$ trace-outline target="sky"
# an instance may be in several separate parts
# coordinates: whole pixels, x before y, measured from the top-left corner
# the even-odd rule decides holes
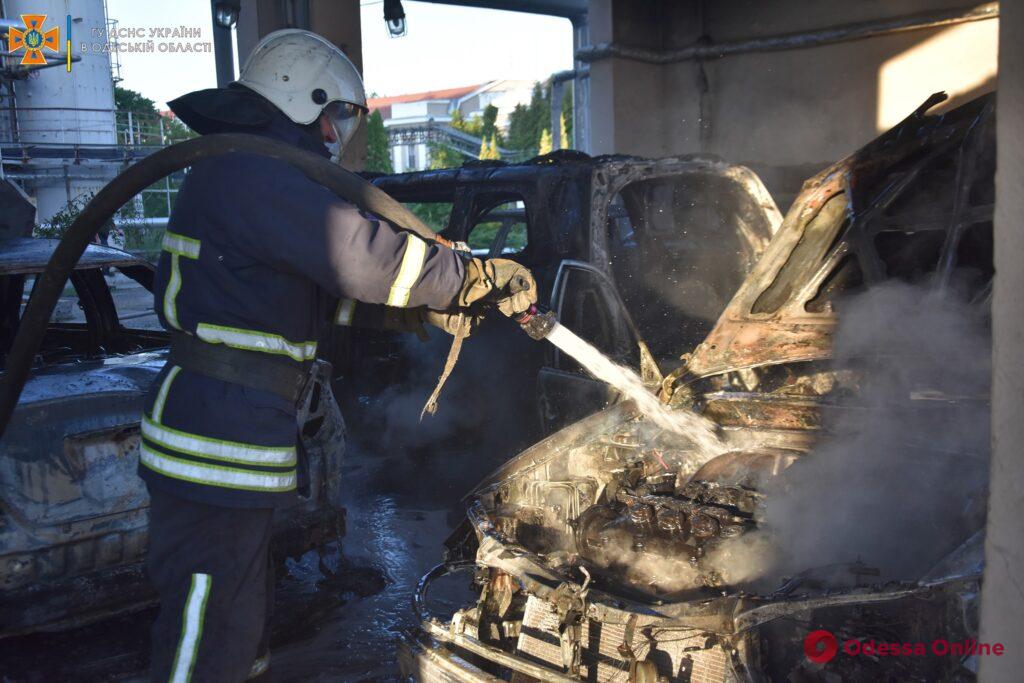
[[[383,0],[361,0],[364,74],[367,93],[384,96],[466,85],[497,79],[542,80],[554,72],[572,68],[572,28],[566,19],[513,12],[449,6],[407,0],[403,3],[407,16],[408,34],[403,38],[390,39],[383,21]],[[156,102],[159,109],[166,109],[166,102],[186,92],[216,86],[213,53],[174,54],[154,53],[121,53],[121,87],[136,90]],[[136,0],[107,0],[109,18],[118,20],[120,27],[197,27],[202,34],[196,41],[212,41],[209,0],[176,0],[172,2],[140,2]]]

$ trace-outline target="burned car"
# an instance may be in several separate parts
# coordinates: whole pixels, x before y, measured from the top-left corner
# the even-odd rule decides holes
[[[676,411],[691,411],[715,426],[721,443],[711,448],[657,426],[628,401],[617,402],[531,446],[489,476],[466,499],[468,518],[446,542],[445,561],[422,579],[415,601],[422,627],[400,643],[402,673],[421,681],[970,680],[978,667],[977,600],[981,575],[988,446],[988,308],[991,291],[994,142],[993,96],[987,96],[942,114],[927,113],[945,98],[939,94],[874,142],[808,180],[763,254],[701,342],[687,347],[685,331],[676,336],[683,363],[662,377],[644,377]],[[479,599],[443,619],[430,615],[429,587],[439,576],[470,571]]]
[[[465,242],[477,255],[510,258],[531,269],[537,280],[541,305],[557,311],[561,319],[619,362],[643,367],[649,377],[660,378],[660,367],[670,367],[678,355],[669,330],[681,330],[689,344],[696,344],[706,335],[781,223],[781,215],[763,184],[750,170],[706,155],[652,160],[621,156],[590,157],[579,152],[561,151],[522,163],[472,162],[460,168],[378,176],[372,182],[406,205],[449,240]],[[481,435],[479,447],[503,459],[543,436],[590,413],[607,403],[608,387],[590,385],[577,363],[525,337],[511,321],[492,315],[463,347],[461,359],[442,395],[438,419],[418,420],[421,407],[435,384],[449,341],[439,336],[427,345],[364,329],[339,332],[350,337],[331,358],[347,380],[344,385],[363,391],[362,404],[387,406],[367,418],[375,425],[388,424],[384,439],[399,440],[402,447],[421,445],[426,452],[449,439],[458,444],[466,433]],[[479,401],[478,387],[500,376],[503,389],[486,402]],[[499,433],[486,427],[498,412],[507,426]],[[561,398],[582,388],[588,393],[569,404]],[[365,412],[357,402],[345,415],[357,419]],[[470,468],[488,461],[474,458]]]
[[[72,627],[153,604],[156,597],[145,576],[148,494],[137,472],[139,449],[139,422],[146,391],[166,361],[168,340],[165,332],[134,327],[138,314],[120,316],[105,271],[142,285],[140,302],[150,309],[153,265],[124,251],[94,244],[85,250],[43,339],[35,363],[0,445],[0,637]],[[343,526],[343,512],[338,506],[338,475],[344,444],[344,425],[329,388],[329,377],[322,366],[307,398],[304,437],[310,458],[310,488],[302,504],[289,509],[276,520],[275,552],[299,554],[315,543],[335,539]],[[16,332],[27,294],[55,250],[57,239],[15,238],[0,241],[0,314],[4,320],[0,357],[5,357]]]

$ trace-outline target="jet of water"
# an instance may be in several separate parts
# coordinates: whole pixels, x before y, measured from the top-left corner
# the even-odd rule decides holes
[[[669,409],[646,387],[638,374],[629,368],[616,364],[590,344],[559,323],[555,323],[545,338],[573,358],[589,371],[594,377],[607,383],[635,402],[640,412],[660,427],[689,439],[703,451],[714,453],[724,452],[726,448],[717,434],[715,423],[692,411],[684,409]]]

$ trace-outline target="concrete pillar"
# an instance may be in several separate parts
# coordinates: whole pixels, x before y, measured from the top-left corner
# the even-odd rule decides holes
[[[310,0],[310,29],[323,36],[343,50],[359,71],[363,72],[361,37],[360,4],[359,0]],[[364,123],[347,147],[342,159],[343,166],[352,170],[360,170],[364,168],[366,159],[366,126]]]
[[[590,63],[591,152],[662,156],[697,152],[714,154],[749,166],[759,174],[784,209],[807,177],[861,146],[903,118],[935,91],[946,90],[951,96],[947,109],[993,89],[997,57],[997,19],[990,19],[907,31],[882,31],[872,37],[772,51],[747,50],[661,64],[605,55]],[[698,0],[589,0],[590,47],[607,43],[662,55],[697,44],[725,45],[795,34],[826,36],[837,29],[868,23],[876,25],[914,17],[966,13],[963,0],[901,0],[897,2],[850,2],[803,0],[709,2]]]
[[[590,153],[590,128],[589,117],[590,111],[589,100],[590,84],[589,71],[584,63],[574,59],[574,67],[577,71],[577,77],[572,81],[573,95],[573,123],[572,140],[566,143],[573,149]],[[580,47],[590,44],[587,15],[573,19],[573,33],[574,51]]]
[[[280,0],[242,0],[239,16],[236,28],[237,32],[238,60],[240,65],[244,64],[245,60],[257,42],[265,35],[275,30],[288,27],[284,17],[283,4]]]
[[[254,46],[265,34],[284,28],[305,28],[321,35],[342,49],[362,73],[361,30],[359,0],[246,0],[242,0],[242,7],[237,27],[238,35],[239,63],[243,64]],[[365,164],[366,148],[366,133],[364,125],[350,143],[343,157],[343,165],[354,170],[361,170]]]
[[[689,78],[685,85],[676,77],[679,72],[696,73],[692,64],[679,69],[669,69],[653,64],[613,56],[590,64],[589,94],[590,152],[594,154],[625,153],[656,157],[677,153],[681,149],[696,151],[689,143],[696,130],[699,116],[696,94],[696,78]],[[590,0],[588,12],[589,38],[591,45],[610,42],[622,45],[657,50],[680,47],[697,39],[700,34],[699,3],[664,1],[637,3],[624,0]],[[692,92],[694,96],[680,93],[680,88]]]
[[[1024,79],[1024,5],[1018,2],[1001,2],[997,122],[997,160],[994,258],[996,270],[993,307],[993,372],[992,417],[993,446],[985,555],[986,565],[982,594],[981,641],[1005,644],[1003,657],[981,657],[980,676],[981,681],[1019,681],[1024,664],[1024,493],[1024,311],[1024,224],[1024,195],[1019,191],[1024,184]]]

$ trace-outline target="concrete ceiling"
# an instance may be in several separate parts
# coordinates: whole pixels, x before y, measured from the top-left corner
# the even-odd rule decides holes
[[[424,0],[438,4],[443,4],[506,10],[557,16],[573,19],[584,16],[587,11],[588,0]]]

